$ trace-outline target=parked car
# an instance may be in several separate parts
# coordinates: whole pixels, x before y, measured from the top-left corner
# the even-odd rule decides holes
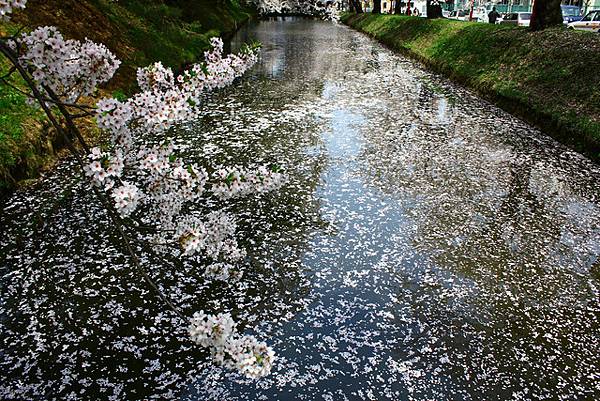
[[[578,21],[582,19],[581,10],[581,8],[577,6],[565,5],[561,5],[562,14],[563,18],[563,22],[565,25],[569,23]]]
[[[449,19],[453,19],[458,20],[467,21],[469,18],[470,11],[468,10],[455,10],[450,13]]]
[[[502,21],[499,23],[502,24],[515,25],[528,27],[530,25],[531,13],[521,12],[517,13],[509,13],[503,16]]]
[[[587,31],[596,32],[600,32],[600,10],[591,10],[579,21],[572,22],[567,25],[569,29],[583,30]]]

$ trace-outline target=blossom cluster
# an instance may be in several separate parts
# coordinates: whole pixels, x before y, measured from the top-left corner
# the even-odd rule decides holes
[[[211,38],[211,50],[204,53],[205,63],[196,64],[177,77],[177,84],[181,86],[182,91],[189,96],[189,102],[193,105],[201,103],[203,93],[223,88],[233,83],[236,78],[242,75],[252,66],[257,62],[258,58],[257,47],[246,46],[242,48],[239,54],[233,54],[223,57],[223,41],[219,38]]]
[[[115,203],[115,207],[122,216],[128,216],[134,210],[135,210],[140,197],[138,188],[134,185],[129,183],[124,183],[124,184],[116,188],[112,191],[111,196]]]
[[[120,147],[127,147],[133,140],[131,131],[136,129],[139,133],[152,132],[162,132],[177,124],[194,118],[203,96],[208,92],[228,86],[257,62],[257,50],[252,48],[245,48],[240,54],[223,57],[223,42],[218,38],[213,38],[211,42],[213,49],[205,54],[207,62],[194,65],[175,79],[171,69],[165,67],[159,62],[148,67],[138,69],[137,74],[138,84],[142,91],[124,102],[113,99],[101,100],[98,104],[98,125],[112,134],[114,140]]]
[[[236,330],[236,324],[229,313],[221,313],[217,315],[210,315],[201,311],[195,313],[191,321],[188,331],[192,340],[202,346],[209,348],[216,362],[232,369],[236,369],[249,378],[258,378],[268,375],[276,358],[274,351],[263,342],[258,341],[255,337],[248,335],[240,335]]]
[[[343,4],[340,0],[332,0],[327,2],[315,0],[251,0],[255,5],[261,14],[299,13],[304,14],[321,16],[326,20],[330,20],[335,22],[339,21],[339,15],[338,8],[342,8]]]
[[[241,259],[245,256],[245,252],[239,248],[233,236],[236,230],[236,225],[234,220],[227,214],[220,212],[213,212],[206,215],[204,219],[197,217],[190,216],[183,218],[176,228],[175,235],[179,244],[186,255],[191,255],[201,251],[207,256],[215,260],[222,259],[230,262],[234,262]]]
[[[243,277],[243,272],[238,268],[231,264],[227,263],[214,263],[207,266],[205,270],[204,274],[206,278],[224,281],[238,281]]]
[[[256,192],[263,192],[280,186],[282,182],[282,174],[279,173],[279,169],[275,166],[269,166],[263,165],[251,170],[245,170],[239,167],[220,168],[213,174],[216,181],[212,188],[212,192],[224,199]]]
[[[214,260],[223,260],[223,262],[216,262],[206,266],[205,277],[225,281],[237,281],[242,278],[243,272],[232,264],[240,260],[246,256],[244,249],[239,247],[234,235],[236,230],[236,222],[228,215],[221,212],[212,212],[203,219],[199,217],[189,216],[182,219],[175,231],[175,235],[184,255],[192,255],[200,252]]]
[[[95,43],[87,39],[83,42],[75,40],[65,40],[61,33],[54,27],[45,27],[38,28],[21,36],[20,43],[23,53],[20,57],[20,62],[29,67],[32,72],[32,76],[39,86],[40,91],[44,94],[46,86],[63,99],[73,103],[82,96],[92,94],[98,85],[105,83],[112,77],[120,65],[120,61],[103,45]]]
[[[163,66],[161,62],[157,62],[145,68],[138,68],[137,73],[137,79],[138,85],[142,91],[161,90],[166,90],[171,89],[175,86],[174,75],[171,69]]]
[[[0,21],[7,20],[11,17],[10,16],[15,8],[19,8],[24,9],[28,0],[0,0]]]
[[[232,239],[234,230],[214,230],[224,225],[215,225],[210,219],[202,221],[198,218],[182,219],[181,214],[186,204],[210,193],[222,198],[226,198],[271,190],[281,185],[282,175],[275,167],[261,166],[243,170],[239,168],[218,168],[212,175],[196,164],[187,164],[175,155],[175,148],[170,143],[151,147],[138,143],[137,139],[150,133],[159,134],[178,124],[195,118],[203,97],[209,92],[227,86],[257,62],[257,49],[247,47],[238,54],[223,56],[223,42],[218,38],[212,38],[212,50],[205,52],[205,62],[193,66],[175,78],[172,70],[158,63],[137,71],[138,84],[143,91],[122,102],[112,98],[98,102],[97,126],[111,134],[113,145],[113,153],[120,152],[127,168],[136,170],[138,180],[144,183],[144,191],[139,190],[136,205],[144,204],[149,207],[147,213],[167,232],[176,232],[170,239],[179,243],[183,254],[188,256],[203,252],[205,256],[218,260],[232,261],[232,255],[243,254]],[[226,232],[226,236],[216,235],[204,237],[202,225],[208,225],[214,233]],[[102,186],[104,174],[90,175],[96,185]],[[135,207],[121,208],[129,214],[134,211]]]
[[[211,166],[210,160],[203,161],[204,166],[186,162],[176,154],[176,148],[171,142],[158,139],[174,126],[196,118],[203,100],[207,93],[230,85],[257,62],[258,47],[245,47],[237,54],[223,56],[223,42],[215,37],[211,41],[212,48],[204,54],[206,61],[196,64],[176,77],[170,68],[157,63],[137,71],[137,80],[141,91],[125,100],[111,98],[99,100],[94,114],[99,128],[109,134],[110,143],[105,150],[93,147],[83,166],[84,172],[94,186],[105,193],[121,217],[135,218],[155,230],[154,242],[163,248],[176,243],[182,257],[195,257],[204,264],[209,259],[205,274],[209,279],[238,280],[243,273],[234,265],[247,255],[235,239],[236,221],[229,215],[220,211],[209,212],[197,211],[201,198],[216,197],[222,199],[272,190],[282,184],[282,175],[278,167],[257,165],[251,168]],[[121,63],[105,46],[88,41],[65,40],[55,27],[41,27],[18,37],[10,47],[19,55],[18,61],[26,67],[42,94],[55,101],[77,103],[80,97],[92,94],[100,84],[109,81]],[[217,362],[237,368],[249,377],[261,377],[269,372],[274,356],[272,350],[252,337],[239,336],[235,332],[233,322],[224,315],[213,317],[201,314],[196,316],[190,333],[198,344],[210,347]],[[25,1],[0,1],[1,9],[5,15]],[[210,325],[209,332],[202,331]]]
[[[118,152],[111,154],[102,151],[97,147],[91,149],[91,153],[88,155],[89,163],[84,166],[84,172],[97,186],[102,187],[107,190],[109,190],[113,187],[115,183],[114,179],[120,176],[124,167],[122,154]]]
[[[84,172],[96,186],[100,187],[106,190],[112,190],[110,195],[114,202],[115,209],[123,217],[129,216],[137,207],[140,199],[140,192],[136,186],[120,179],[124,166],[124,160],[120,151],[113,154],[102,152],[99,147],[94,147],[88,157],[90,162],[84,166]],[[120,184],[115,187],[115,183]]]
[[[317,7],[317,9],[321,14],[324,20],[330,21],[335,23],[339,23],[341,19],[341,3],[338,1],[324,6]]]

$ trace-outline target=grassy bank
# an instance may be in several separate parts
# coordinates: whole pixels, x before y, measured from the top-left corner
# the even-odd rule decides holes
[[[422,18],[390,15],[348,14],[342,18],[344,23],[368,34],[389,46],[423,62],[432,68],[474,89],[503,108],[540,127],[563,142],[596,160],[600,160],[600,64],[600,35],[591,33],[569,31],[557,28],[539,32],[531,32],[525,28],[447,20],[428,20]]]
[[[227,36],[235,31],[237,27],[250,17],[252,11],[242,7],[237,0],[118,0],[29,0],[26,9],[15,14],[13,22],[30,27],[48,25],[57,26],[66,37],[82,40],[86,38],[105,44],[123,63],[111,85],[128,88],[134,80],[136,68],[158,61],[170,67],[177,68],[187,63],[197,61],[208,45],[211,36]]]
[[[158,61],[175,69],[200,59],[212,36],[229,36],[251,16],[252,11],[242,7],[237,0],[121,0],[117,1],[103,0],[29,0],[26,9],[16,12],[11,23],[0,22],[0,35],[12,34],[21,26],[25,26],[26,30],[45,25],[57,26],[66,37],[82,40],[86,38],[103,43],[123,62],[116,75],[101,93],[106,94],[117,92],[131,93],[136,89],[135,72],[137,68]],[[59,140],[46,123],[40,111],[27,105],[25,97],[8,86],[0,84],[0,195],[7,192],[20,180],[33,177],[54,159],[55,149],[61,146]],[[0,76],[7,72],[9,67],[6,61],[0,56]],[[15,77],[11,84],[24,88],[23,82]],[[93,136],[92,124],[86,130]]]

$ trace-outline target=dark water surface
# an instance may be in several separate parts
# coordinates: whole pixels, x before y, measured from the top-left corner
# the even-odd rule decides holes
[[[206,354],[188,341],[184,323],[166,309],[133,271],[99,205],[66,161],[36,188],[18,192],[4,204],[1,217],[0,399],[19,399],[372,400],[517,400],[540,399],[590,400],[600,398],[600,168],[512,116],[345,27],[317,21],[290,19],[267,21],[247,26],[234,40],[233,47],[250,37],[264,43],[262,61],[236,86],[210,99],[200,120],[173,133],[173,139],[190,159],[210,157],[212,163],[242,164],[256,160],[283,163],[289,180],[280,192],[224,205],[239,221],[239,237],[249,251],[244,280],[232,285],[207,282],[202,276],[203,267],[180,263],[142,250],[144,263],[173,301],[190,315],[196,310],[231,311],[246,331],[270,342],[280,357],[271,376],[255,382],[210,364]]]

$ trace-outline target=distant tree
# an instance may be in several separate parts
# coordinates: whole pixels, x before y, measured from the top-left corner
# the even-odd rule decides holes
[[[440,0],[426,0],[427,17],[429,19],[442,18],[442,9]]]
[[[381,0],[374,0],[374,3],[372,11],[373,14],[380,14],[381,12]]]
[[[551,26],[561,26],[563,22],[562,11],[560,6],[561,4],[561,0],[535,0],[533,6],[530,27],[533,31],[541,30]]]

